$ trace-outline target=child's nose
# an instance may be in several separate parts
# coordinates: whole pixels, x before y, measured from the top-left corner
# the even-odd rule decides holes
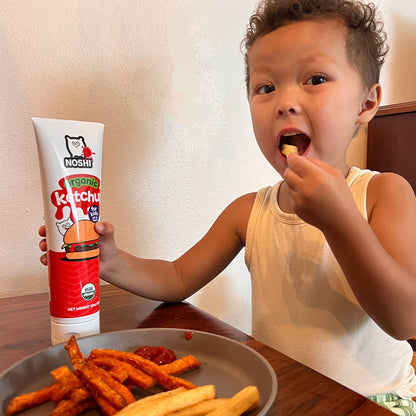
[[[291,92],[287,91],[280,95],[276,108],[276,115],[280,117],[285,116],[295,115],[301,113],[301,108],[297,97],[295,92]]]
[[[293,115],[297,113],[297,112],[293,106],[289,105],[284,105],[286,106],[281,106],[278,110],[278,115],[280,116],[289,115],[293,114]]]

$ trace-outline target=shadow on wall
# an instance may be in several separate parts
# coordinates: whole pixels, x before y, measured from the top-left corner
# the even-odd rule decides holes
[[[388,38],[392,40],[390,44],[390,51],[387,59],[389,62],[389,78],[388,80],[390,92],[390,98],[388,104],[400,102],[414,101],[416,98],[416,80],[414,67],[416,60],[416,27],[415,20],[406,19],[396,13],[391,17],[392,27],[392,32]]]

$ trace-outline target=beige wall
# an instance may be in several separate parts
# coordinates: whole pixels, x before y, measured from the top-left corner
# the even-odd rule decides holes
[[[102,201],[102,218],[114,223],[120,247],[138,255],[173,259],[201,237],[221,210],[237,196],[275,182],[279,178],[263,159],[253,139],[243,83],[243,66],[239,46],[247,20],[255,4],[254,0],[64,0],[0,0],[0,150],[1,158],[0,193],[0,297],[47,291],[47,272],[39,263],[37,230],[43,219],[40,178],[34,135],[30,120],[32,116],[97,121],[105,123]],[[377,0],[387,15],[387,28],[391,35],[392,53],[383,78],[386,103],[416,99],[416,81],[412,67],[416,57],[416,5],[413,0]],[[250,284],[241,254],[222,275],[191,300],[198,305],[245,330],[250,330]],[[355,164],[363,163],[363,141],[356,139],[351,157]]]

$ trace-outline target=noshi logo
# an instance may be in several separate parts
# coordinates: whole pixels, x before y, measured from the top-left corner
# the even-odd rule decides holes
[[[92,156],[95,154],[91,150],[86,144],[85,140],[83,136],[76,137],[72,137],[68,135],[65,135],[66,147],[68,151],[70,156],[64,158],[64,163],[65,167],[70,168],[93,168],[93,160]]]

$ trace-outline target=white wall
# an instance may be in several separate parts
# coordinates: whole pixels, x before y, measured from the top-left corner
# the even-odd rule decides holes
[[[42,223],[43,211],[37,153],[31,121],[32,116],[97,121],[105,124],[102,188],[102,219],[114,222],[119,246],[137,255],[174,259],[203,235],[221,210],[237,196],[277,181],[278,177],[263,159],[253,138],[244,88],[243,62],[239,46],[249,16],[254,8],[255,0],[57,0],[0,0],[0,152],[1,156],[0,193],[0,297],[47,291],[47,271],[39,262],[37,228]],[[416,57],[416,5],[413,0],[377,0],[387,14],[387,28],[391,33],[393,50],[383,80],[386,85],[384,103],[416,100],[416,81],[412,67]],[[190,300],[196,304],[246,331],[250,331],[250,283],[241,254],[220,277]],[[363,152],[359,149],[354,157],[360,157]]]
[[[416,2],[413,0],[373,0],[379,7],[380,11],[384,17],[385,25],[389,38],[390,51],[382,75],[382,83],[384,90],[384,96],[382,104],[389,104],[416,100],[416,74],[415,70],[416,58]]]

